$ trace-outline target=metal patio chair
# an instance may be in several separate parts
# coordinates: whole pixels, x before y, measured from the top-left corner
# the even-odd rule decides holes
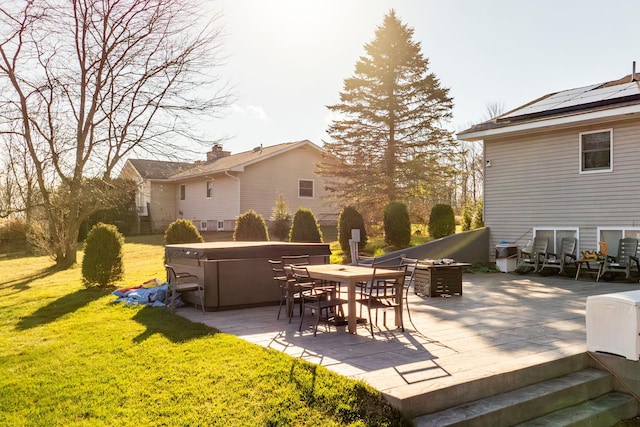
[[[407,265],[401,265],[394,267],[374,267],[372,273],[371,281],[368,281],[362,292],[362,296],[357,300],[361,305],[367,308],[368,312],[368,318],[371,335],[374,337],[374,325],[372,313],[375,309],[376,315],[375,325],[377,326],[378,310],[383,310],[383,325],[386,326],[386,312],[389,308],[394,310],[396,317],[395,321],[404,333],[404,325],[401,312],[399,312],[404,296]],[[396,279],[392,280],[388,279],[380,279],[375,273],[380,269],[388,270],[393,268],[403,272],[403,274]]]
[[[299,327],[301,332],[306,310],[309,309],[314,313],[316,318],[314,326],[314,337],[316,336],[319,323],[322,317],[329,325],[332,321],[337,324],[339,317],[344,319],[343,304],[348,302],[338,297],[335,286],[328,286],[318,282],[311,278],[306,267],[293,265],[292,264],[291,269],[297,285],[301,289],[300,293],[301,297],[301,317]],[[325,313],[324,317],[321,316]]]
[[[178,294],[185,292],[198,292],[203,315],[205,313],[204,300],[204,285],[199,283],[199,278],[195,275],[184,272],[176,272],[172,266],[166,264],[165,267],[167,275],[167,281],[168,287],[165,299],[165,305],[171,310],[175,310],[175,302],[179,295]]]

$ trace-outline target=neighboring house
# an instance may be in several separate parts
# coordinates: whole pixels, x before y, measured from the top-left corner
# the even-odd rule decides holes
[[[141,223],[149,219],[151,231],[163,231],[175,218],[191,219],[200,231],[233,231],[237,217],[251,209],[260,213],[268,222],[279,194],[283,195],[292,213],[300,207],[311,208],[320,223],[335,224],[339,210],[326,204],[323,198],[325,192],[323,179],[315,174],[316,164],[320,161],[323,150],[308,140],[265,147],[258,147],[253,150],[232,155],[216,143],[207,155],[207,161],[191,163],[169,162],[134,159],[128,159],[119,177],[134,179],[139,184],[136,197]]]
[[[549,94],[504,114],[459,133],[458,139],[470,141],[484,141],[484,222],[491,232],[491,258],[495,257],[492,247],[501,242],[516,242],[521,248],[526,241],[537,235],[549,237],[550,249],[556,249],[562,236],[574,236],[578,238],[578,251],[598,249],[598,241],[607,241],[609,254],[616,254],[619,238],[640,236],[640,87],[634,68],[634,73],[619,80]]]

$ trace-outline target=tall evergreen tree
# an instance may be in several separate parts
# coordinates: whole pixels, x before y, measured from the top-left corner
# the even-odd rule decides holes
[[[351,204],[379,217],[384,205],[394,200],[423,199],[430,186],[440,185],[448,173],[451,162],[447,161],[453,154],[454,141],[451,132],[443,127],[451,115],[453,102],[434,74],[429,71],[429,60],[422,55],[420,42],[412,41],[413,29],[403,24],[392,9],[376,30],[374,40],[364,46],[366,53],[356,63],[354,75],[344,80],[343,90],[340,94],[340,102],[327,108],[341,117],[331,124],[328,130],[331,140],[325,143],[326,154],[317,171],[327,179],[327,189],[343,204]]]

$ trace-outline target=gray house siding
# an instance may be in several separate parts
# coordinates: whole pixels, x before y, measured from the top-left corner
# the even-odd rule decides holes
[[[491,230],[491,247],[503,241],[514,242],[522,247],[527,240],[532,238],[535,229],[576,229],[579,240],[579,250],[596,249],[599,240],[598,227],[615,227],[632,230],[640,225],[640,171],[637,166],[640,155],[640,122],[633,120],[581,126],[521,136],[484,139],[485,165],[484,215],[485,223]],[[613,129],[613,172],[580,173],[580,161],[579,138],[580,132]]]

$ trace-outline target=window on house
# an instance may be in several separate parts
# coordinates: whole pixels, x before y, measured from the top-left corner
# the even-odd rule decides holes
[[[206,184],[206,197],[208,198],[212,198],[213,196],[213,181],[207,181]]]
[[[581,159],[580,172],[604,172],[612,170],[612,130],[606,130],[580,134],[580,157]]]
[[[299,180],[299,197],[302,198],[313,198],[314,196],[314,181],[312,180]]]
[[[224,221],[217,221],[217,227],[218,231],[224,231]]]
[[[573,237],[577,239],[576,254],[579,254],[580,239],[579,238],[579,229],[571,227],[543,227],[539,228],[534,228],[533,233],[534,237],[547,237],[549,244],[548,251],[552,253],[556,253],[560,250],[562,237]]]
[[[185,184],[181,184],[180,187],[180,200],[185,200],[186,198],[186,186]]]

